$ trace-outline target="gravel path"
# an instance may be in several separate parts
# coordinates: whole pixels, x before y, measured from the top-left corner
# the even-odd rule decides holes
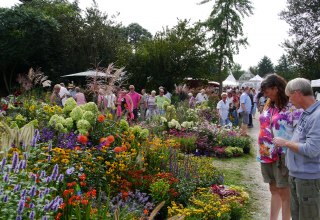
[[[252,187],[252,192],[251,196],[252,202],[252,208],[251,212],[254,220],[265,220],[269,219],[270,201],[270,193],[268,188],[268,184],[264,183],[261,174],[260,167],[260,163],[256,161],[256,157],[254,157],[248,161],[248,164],[244,168],[243,173],[245,178],[243,182],[244,184],[248,183],[248,187]],[[249,129],[249,133],[251,137],[254,141],[253,147],[254,155],[256,155],[257,149],[257,141],[259,130],[259,123],[258,119],[253,119],[254,128]]]

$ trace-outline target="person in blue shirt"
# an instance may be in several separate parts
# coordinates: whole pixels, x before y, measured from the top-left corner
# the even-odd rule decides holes
[[[248,86],[244,88],[244,92],[241,94],[240,99],[240,107],[238,111],[238,112],[240,115],[241,131],[242,135],[247,135],[248,126],[249,122],[249,114],[251,114],[251,110],[252,106],[251,100],[249,96],[250,89]]]

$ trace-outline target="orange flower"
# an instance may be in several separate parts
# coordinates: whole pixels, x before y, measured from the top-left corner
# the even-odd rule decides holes
[[[120,147],[115,147],[114,150],[115,153],[120,153],[122,150],[122,148]]]
[[[79,135],[77,139],[77,141],[83,144],[86,144],[88,141],[88,137],[83,135]]]
[[[102,143],[107,141],[107,138],[103,137],[102,138],[101,137],[99,141],[101,142],[99,143]]]
[[[88,200],[83,199],[82,201],[81,199],[81,203],[84,205],[87,205],[88,204]]]
[[[80,151],[81,150],[80,146],[76,146],[75,149],[75,150]]]
[[[127,149],[127,148],[124,144],[121,148],[121,151],[126,151]]]
[[[79,175],[79,179],[82,181],[84,181],[86,179],[86,175],[83,173],[80,177]]]
[[[86,182],[82,182],[81,180],[80,185],[82,186],[86,186]]]
[[[105,120],[105,116],[102,114],[101,113],[98,117],[98,121],[101,123]]]
[[[112,143],[116,140],[115,139],[113,135],[109,135],[107,138],[107,140],[111,143]]]
[[[62,203],[59,208],[62,209],[64,209],[66,205],[65,203]]]
[[[145,209],[144,208],[143,213],[146,215],[148,215],[149,211]]]

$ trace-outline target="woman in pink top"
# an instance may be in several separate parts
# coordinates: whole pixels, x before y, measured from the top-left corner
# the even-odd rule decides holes
[[[75,89],[76,92],[75,99],[77,103],[77,105],[81,105],[86,104],[86,101],[85,96],[81,91],[80,93],[80,89],[81,88],[77,87]]]
[[[118,118],[120,118],[127,113],[128,113],[128,119],[130,122],[133,118],[134,120],[133,109],[133,105],[131,97],[125,92],[127,91],[123,89],[121,90],[120,91],[117,100],[117,114]]]

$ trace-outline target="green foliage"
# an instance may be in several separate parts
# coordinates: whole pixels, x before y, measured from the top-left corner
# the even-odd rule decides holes
[[[258,71],[258,74],[262,77],[263,77],[267,74],[275,72],[274,71],[274,69],[273,64],[270,58],[266,56],[264,56],[259,62],[257,67]]]
[[[275,72],[281,76],[288,81],[297,77],[299,77],[299,72],[298,74],[297,69],[293,64],[288,58],[287,56],[283,55],[282,55],[278,61],[278,63],[276,67],[275,68]]]
[[[219,0],[214,3],[213,9],[210,16],[204,24],[205,26],[212,34],[209,39],[210,48],[212,49],[213,56],[213,60],[217,69],[218,80],[220,83],[220,91],[222,88],[222,81],[225,77],[230,66],[233,62],[233,55],[238,54],[240,46],[245,46],[248,44],[247,40],[244,36],[242,18],[251,15],[253,7],[251,1],[247,0],[236,0],[232,1],[228,0]],[[211,0],[206,0],[201,3],[205,3]]]
[[[178,137],[174,138],[179,144],[180,142],[180,149],[182,152],[190,154],[190,153],[194,153],[197,147],[196,144],[197,137],[195,136],[187,136],[183,137]]]
[[[284,42],[284,46],[289,55],[289,59],[293,61],[297,66],[298,69],[301,76],[310,79],[316,79],[319,77],[320,61],[320,38],[319,40],[320,31],[318,27],[319,23],[320,11],[320,5],[318,0],[303,0],[299,1],[289,0],[287,3],[287,9],[283,10],[280,15],[282,19],[286,21],[290,26],[289,32],[290,38]]]
[[[234,157],[241,156],[243,153],[243,149],[239,147],[227,147],[225,150],[226,157]]]
[[[150,193],[154,201],[155,202],[159,202],[166,201],[168,202],[170,198],[169,189],[170,189],[170,185],[166,180],[162,179],[160,179],[150,185]]]

